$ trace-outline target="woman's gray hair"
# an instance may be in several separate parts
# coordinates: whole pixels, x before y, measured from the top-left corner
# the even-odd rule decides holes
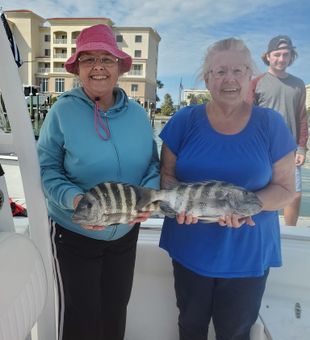
[[[216,53],[224,51],[233,50],[243,53],[248,60],[248,66],[251,70],[253,74],[257,74],[257,68],[251,56],[251,52],[242,40],[231,37],[226,39],[220,40],[214,43],[208,47],[204,60],[203,64],[199,73],[197,77],[201,80],[205,80],[207,77],[210,71],[213,57]]]

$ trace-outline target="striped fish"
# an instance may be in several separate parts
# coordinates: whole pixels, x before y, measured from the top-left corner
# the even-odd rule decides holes
[[[191,214],[196,217],[202,222],[207,222],[217,221],[219,217],[231,214],[237,214],[243,217],[255,215],[262,210],[262,204],[255,193],[248,191],[241,187],[222,181],[207,181],[199,183],[180,183],[170,190],[161,190],[161,193],[156,198],[160,203],[160,209],[163,214],[172,218],[181,213]],[[138,209],[148,202],[142,199],[137,206]]]
[[[138,211],[143,211],[160,212],[169,217],[173,217],[182,212],[190,213],[199,218],[200,221],[205,222],[215,221],[222,216],[233,213],[242,216],[251,216],[261,211],[263,205],[255,194],[242,188],[225,182],[215,181],[209,181],[207,182],[190,184],[184,183],[180,183],[171,189],[161,190],[155,190],[127,184],[110,182],[102,183],[96,186],[86,193],[76,208],[73,214],[73,222],[83,225],[102,225],[106,226],[119,223],[127,223],[133,220],[137,217]]]
[[[133,220],[137,217],[138,213],[137,205],[139,200],[146,197],[153,197],[152,192],[156,193],[156,190],[145,188],[138,186],[120,183],[110,182],[106,182],[97,185],[89,190],[80,201],[73,214],[72,221],[75,223],[83,225],[89,225],[106,226],[121,223],[127,223]],[[139,207],[139,211],[152,211],[159,210],[158,203],[148,202],[143,207]]]

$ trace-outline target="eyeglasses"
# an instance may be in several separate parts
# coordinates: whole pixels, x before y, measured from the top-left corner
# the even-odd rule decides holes
[[[112,56],[107,55],[98,57],[94,56],[89,56],[85,55],[85,56],[78,57],[78,60],[81,66],[90,67],[94,66],[97,63],[98,59],[100,63],[105,67],[112,67],[116,65],[118,63],[119,59]]]
[[[244,65],[240,65],[232,68],[222,67],[211,70],[208,72],[211,73],[214,77],[216,79],[222,79],[226,77],[230,71],[234,78],[240,79],[241,78],[245,76],[249,68],[249,67]]]

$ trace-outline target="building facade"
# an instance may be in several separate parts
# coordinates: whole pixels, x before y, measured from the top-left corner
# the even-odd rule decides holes
[[[161,38],[155,30],[149,27],[115,27],[111,19],[102,17],[90,18],[43,18],[29,10],[16,10],[5,12],[20,51],[21,56],[24,63],[19,69],[20,75],[24,86],[36,85],[40,87],[40,92],[56,96],[72,88],[79,86],[79,78],[66,72],[64,66],[65,61],[75,52],[76,39],[82,29],[97,24],[105,24],[111,26],[116,37],[117,43],[120,49],[132,56],[133,62],[131,70],[120,77],[118,85],[124,89],[129,96],[138,101],[147,109],[156,106],[157,73],[158,57],[158,47]]]

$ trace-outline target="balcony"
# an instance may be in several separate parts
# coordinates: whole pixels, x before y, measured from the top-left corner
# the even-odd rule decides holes
[[[53,70],[55,73],[62,73],[66,72],[64,67],[54,67]]]
[[[66,39],[62,38],[55,38],[53,41],[54,44],[67,44],[67,39],[65,38]]]
[[[50,68],[39,68],[38,71],[38,73],[50,73]]]
[[[135,76],[143,76],[143,71],[141,70],[130,70],[128,73],[128,75]]]
[[[67,54],[65,53],[56,53],[52,56],[56,59],[66,59],[67,58]]]

